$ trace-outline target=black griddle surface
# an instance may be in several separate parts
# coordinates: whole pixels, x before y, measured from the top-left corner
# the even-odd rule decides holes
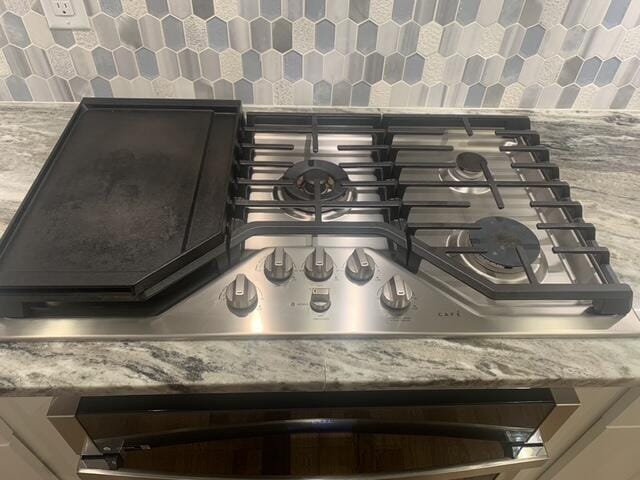
[[[28,292],[73,290],[75,296],[83,292],[104,298],[111,292],[118,292],[119,300],[128,295],[135,296],[179,270],[202,253],[224,242],[226,207],[236,132],[240,113],[239,102],[88,99],[82,102],[6,233],[0,245],[0,288],[4,294],[8,291]]]

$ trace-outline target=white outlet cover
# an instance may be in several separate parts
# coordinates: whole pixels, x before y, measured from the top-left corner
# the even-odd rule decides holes
[[[54,14],[53,7],[53,0],[41,0],[41,4],[50,29],[69,30],[90,30],[91,26],[84,4],[82,0],[70,0],[74,13],[72,16],[59,16]]]

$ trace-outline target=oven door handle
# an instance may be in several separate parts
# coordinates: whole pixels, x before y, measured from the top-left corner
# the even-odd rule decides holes
[[[217,427],[191,428],[176,429],[155,433],[147,433],[94,439],[94,443],[99,451],[112,454],[134,450],[146,450],[152,448],[220,440],[276,435],[338,433],[357,433],[432,436],[480,440],[499,442],[508,448],[525,446],[534,433],[534,429],[508,426],[434,421],[419,421],[413,422],[347,418],[307,418],[257,422]]]

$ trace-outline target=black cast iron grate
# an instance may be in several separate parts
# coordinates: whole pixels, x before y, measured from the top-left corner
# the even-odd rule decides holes
[[[582,220],[582,206],[570,198],[570,185],[559,179],[559,168],[551,162],[548,148],[540,144],[539,135],[530,129],[529,119],[521,116],[380,115],[261,113],[248,113],[241,136],[242,142],[238,149],[232,204],[233,226],[229,243],[232,250],[253,236],[288,234],[383,236],[397,254],[395,258],[412,271],[417,271],[420,261],[427,261],[493,300],[591,300],[593,313],[602,314],[626,314],[632,306],[632,292],[629,286],[619,282],[609,262],[609,250],[598,245],[595,236],[595,226]],[[479,228],[477,224],[463,223],[407,222],[411,209],[470,208],[470,201],[414,201],[403,198],[406,190],[412,187],[446,188],[451,187],[484,187],[490,190],[498,209],[505,207],[502,190],[513,188],[544,189],[552,193],[554,200],[529,202],[532,209],[561,209],[567,221],[560,223],[539,223],[536,228],[544,230],[572,230],[580,245],[571,247],[553,246],[554,254],[586,256],[595,270],[600,284],[561,283],[540,283],[520,248],[518,256],[528,280],[527,284],[502,284],[494,283],[465,266],[457,257],[464,253],[486,254],[486,249],[454,246],[432,246],[415,236],[419,230],[471,230]],[[318,135],[323,134],[355,134],[371,136],[371,145],[337,145],[338,152],[366,151],[371,153],[370,161],[338,163],[345,170],[366,168],[375,172],[376,181],[344,181],[343,186],[375,188],[381,200],[326,200],[322,198],[319,184],[315,184],[313,200],[257,200],[248,198],[252,187],[279,187],[292,185],[292,181],[253,179],[251,174],[254,167],[288,168],[294,162],[278,161],[254,161],[255,150],[294,150],[294,144],[256,144],[254,138],[256,133],[303,134],[310,136],[312,153],[318,154]],[[397,159],[399,151],[451,151],[454,147],[447,145],[393,144],[395,135],[443,135],[450,129],[461,128],[471,137],[477,129],[494,130],[497,136],[520,140],[518,145],[499,147],[502,152],[526,152],[531,154],[532,162],[512,162],[511,168],[517,170],[535,169],[542,173],[544,180],[496,180],[487,161],[481,162],[482,180],[448,181],[400,180],[402,169],[439,169],[456,167],[455,162],[404,162]],[[314,213],[310,221],[247,221],[249,210],[267,208],[303,208]],[[335,208],[374,209],[382,211],[384,222],[333,222],[323,220],[323,212]]]

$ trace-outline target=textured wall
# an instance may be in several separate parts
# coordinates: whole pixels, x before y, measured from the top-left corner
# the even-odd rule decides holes
[[[640,61],[640,0],[145,0],[84,0],[94,30],[50,32],[38,0],[0,0],[0,100],[71,101],[86,96],[134,96],[239,98],[247,103],[332,105],[605,108],[640,108]]]

